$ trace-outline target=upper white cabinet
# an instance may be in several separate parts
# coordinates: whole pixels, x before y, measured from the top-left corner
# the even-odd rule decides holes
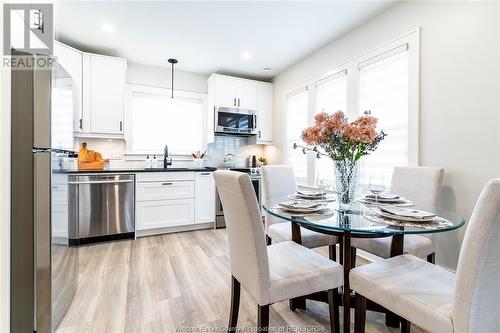
[[[233,77],[214,73],[209,77],[207,85],[208,90],[207,103],[208,106],[206,120],[207,128],[206,139],[207,143],[214,142],[214,131],[215,111],[220,107],[248,109],[257,111],[258,115],[257,125],[258,129],[258,134],[254,137],[250,137],[249,141],[258,144],[272,144],[273,140],[272,129],[273,87],[271,83]]]
[[[258,118],[257,129],[258,127],[257,142],[255,143],[262,144],[273,144],[273,123],[272,116],[273,104],[273,84],[264,82],[259,82],[258,87],[259,98],[258,99]]]
[[[54,45],[54,54],[57,58],[57,62],[68,72],[74,82],[74,132],[75,136],[82,137],[123,138],[124,126],[126,78],[126,60],[121,58],[85,53],[56,41]]]
[[[213,74],[209,80],[214,80],[213,89],[215,106],[220,107],[240,108],[245,109],[256,110],[258,106],[258,85],[257,81],[243,79],[217,74]]]
[[[82,114],[82,76],[83,56],[82,52],[56,41],[54,43],[54,55],[57,59],[57,63],[70,75],[72,81],[73,93],[73,108],[74,112],[73,119],[73,128],[74,132],[83,132],[85,128],[89,131],[90,123],[84,122]]]
[[[237,102],[237,107],[245,109],[253,110],[257,110],[258,106],[258,82],[254,81],[248,80],[237,79],[237,89],[238,93]]]
[[[227,76],[218,75],[214,75],[213,78],[214,82],[213,87],[214,91],[214,101],[216,106],[223,107],[237,107],[237,82],[235,78]]]
[[[126,68],[126,59],[98,55],[90,54],[84,54],[83,69],[83,117],[85,121],[90,120],[90,133],[96,136],[111,137],[118,137],[123,136],[124,126],[125,102]]]

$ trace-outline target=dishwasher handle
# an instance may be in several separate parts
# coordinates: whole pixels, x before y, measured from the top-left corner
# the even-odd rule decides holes
[[[134,182],[134,180],[132,179],[129,179],[125,180],[111,180],[93,181],[71,181],[67,183],[71,185],[90,184],[106,184],[123,183],[127,183]]]

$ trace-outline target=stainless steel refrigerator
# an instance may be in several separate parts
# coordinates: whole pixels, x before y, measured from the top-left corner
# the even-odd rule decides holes
[[[72,147],[73,107],[71,100],[71,78],[67,78],[64,68],[56,65],[53,70],[29,68],[11,70],[11,245],[11,332],[51,332],[56,329],[70,305],[76,291],[78,279],[78,249],[68,245],[67,238],[68,214],[64,212],[68,205],[64,172],[58,172],[60,162],[69,156]],[[69,82],[69,86],[57,86],[62,77],[67,79],[63,82]],[[13,55],[38,58],[45,57],[17,53]],[[58,178],[57,184],[53,183],[54,175]]]

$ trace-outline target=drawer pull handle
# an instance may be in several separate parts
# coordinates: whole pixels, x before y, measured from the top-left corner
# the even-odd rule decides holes
[[[162,185],[171,185],[174,183],[169,182],[167,183],[162,183]]]
[[[201,173],[201,175],[206,176],[206,175],[210,175],[210,173]]]

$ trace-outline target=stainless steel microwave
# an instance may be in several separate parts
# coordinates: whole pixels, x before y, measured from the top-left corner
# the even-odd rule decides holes
[[[256,135],[257,133],[257,112],[253,110],[220,107],[216,109],[215,116],[215,134],[228,134],[245,136]]]

